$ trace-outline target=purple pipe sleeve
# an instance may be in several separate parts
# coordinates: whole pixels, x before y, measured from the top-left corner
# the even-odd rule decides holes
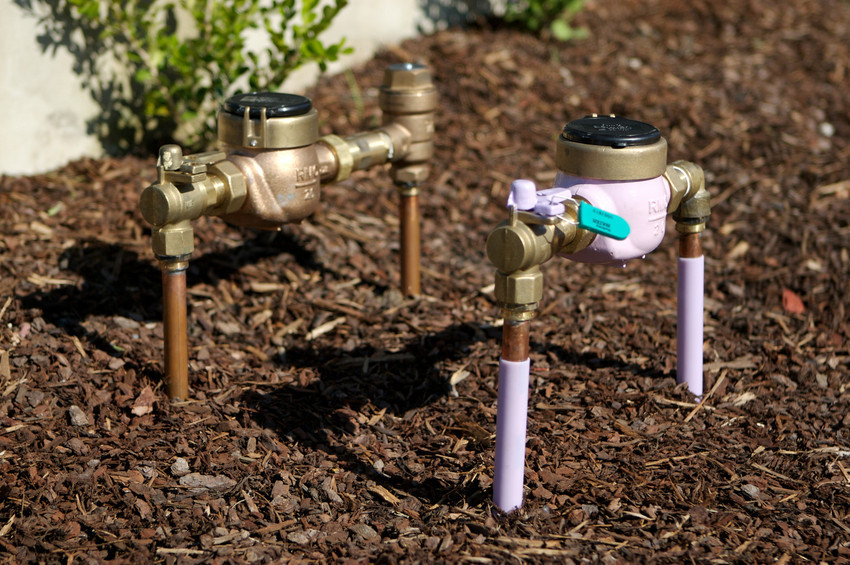
[[[686,382],[691,393],[698,397],[703,395],[703,322],[704,300],[704,256],[692,258],[678,258],[678,349],[677,383]]]
[[[496,444],[494,482],[494,502],[502,511],[509,512],[522,506],[523,496],[528,395],[529,391],[529,382],[530,360],[518,361],[507,361],[500,358],[498,393]]]

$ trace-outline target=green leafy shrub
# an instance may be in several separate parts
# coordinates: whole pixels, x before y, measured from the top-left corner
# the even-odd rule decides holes
[[[505,21],[520,25],[533,32],[547,31],[558,40],[565,41],[587,37],[587,30],[583,28],[576,28],[571,25],[572,18],[584,8],[584,0],[523,0],[515,2],[507,2],[504,17]]]
[[[51,8],[53,17],[42,22],[55,27],[45,33],[61,45],[61,38],[76,37],[78,43],[67,48],[77,51],[77,60],[95,97],[106,112],[93,127],[101,137],[123,151],[139,148],[150,150],[164,142],[174,140],[192,149],[207,147],[214,141],[215,113],[221,101],[239,90],[277,90],[292,71],[307,63],[317,63],[322,70],[343,53],[349,53],[344,40],[326,46],[319,38],[349,0],[336,0],[321,7],[317,0],[121,0],[44,0]],[[62,24],[58,14],[77,28],[73,33],[60,28]],[[265,42],[265,47],[257,49],[253,45]]]

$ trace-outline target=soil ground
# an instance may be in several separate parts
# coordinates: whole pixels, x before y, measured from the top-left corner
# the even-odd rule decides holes
[[[849,278],[850,274],[850,4],[846,1],[592,0],[575,23],[590,31],[586,40],[564,44],[505,29],[448,30],[390,48],[353,73],[324,79],[310,94],[322,117],[322,133],[350,134],[378,124],[377,87],[385,65],[407,59],[429,64],[440,93],[435,167],[422,195],[423,296],[408,299],[399,294],[397,195],[384,170],[374,170],[324,190],[322,210],[309,220],[271,234],[233,228],[214,218],[195,221],[197,248],[189,269],[191,400],[170,404],[163,395],[160,276],[137,205],[139,192],[155,178],[154,158],[83,160],[46,175],[0,179],[0,550],[4,562],[69,563],[335,561],[347,562],[838,563],[850,560]],[[713,213],[702,239],[706,253],[706,398],[701,405],[676,382],[675,230],[655,252],[623,270],[554,260],[544,265],[545,295],[533,327],[525,506],[506,516],[491,504],[500,318],[491,293],[495,274],[484,254],[485,235],[504,218],[508,184],[516,177],[534,178],[542,186],[554,179],[554,141],[566,122],[592,112],[613,113],[652,123],[668,138],[670,159],[688,159],[705,168]]]

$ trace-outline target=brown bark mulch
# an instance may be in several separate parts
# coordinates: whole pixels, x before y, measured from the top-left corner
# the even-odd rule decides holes
[[[423,194],[423,297],[406,299],[398,291],[396,193],[382,169],[324,189],[322,210],[309,220],[272,234],[232,228],[213,218],[195,221],[197,249],[189,269],[191,401],[170,404],[162,392],[162,338],[159,272],[149,247],[149,230],[136,208],[139,192],[155,178],[153,158],[82,160],[45,175],[0,178],[0,553],[5,562],[146,562],[249,563],[279,560],[374,562],[791,562],[840,563],[850,559],[850,447],[848,403],[850,232],[850,5],[846,1],[593,0],[575,22],[590,30],[588,39],[563,45],[511,30],[450,30],[392,47],[350,74],[324,79],[310,94],[323,119],[322,132],[351,133],[377,125],[377,87],[386,64],[409,59],[429,64],[440,92],[435,168]],[[532,363],[525,507],[506,517],[491,502],[499,323],[483,238],[503,217],[507,187],[514,177],[534,178],[543,186],[554,178],[554,141],[565,122],[592,112],[620,114],[656,125],[670,142],[670,159],[689,159],[705,168],[714,205],[706,234],[706,399],[701,405],[675,382],[675,235],[645,260],[614,269],[555,260],[545,264],[545,299],[532,328]]]

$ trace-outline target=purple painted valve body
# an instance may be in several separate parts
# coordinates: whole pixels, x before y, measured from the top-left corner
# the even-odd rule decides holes
[[[588,247],[576,253],[563,256],[578,262],[625,266],[625,261],[643,257],[657,248],[665,236],[667,209],[670,199],[670,189],[663,177],[629,181],[613,181],[585,178],[559,173],[555,180],[555,187],[538,191],[534,190],[532,181],[524,180],[514,181],[508,205],[516,205],[518,209],[531,211],[542,216],[560,215],[564,210],[563,202],[568,199],[582,200],[595,207],[620,217],[628,223],[630,230],[626,239],[619,240],[598,235]]]

